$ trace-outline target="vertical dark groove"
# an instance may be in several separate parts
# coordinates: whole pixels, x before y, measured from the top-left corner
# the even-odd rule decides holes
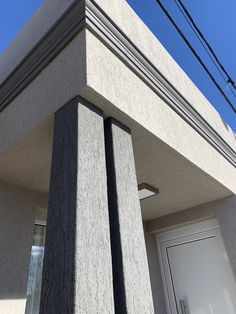
[[[126,298],[124,278],[123,263],[123,258],[120,233],[119,212],[117,198],[116,174],[115,163],[115,159],[113,146],[114,144],[114,140],[112,132],[112,119],[110,118],[105,121],[104,125],[105,137],[106,167],[107,173],[107,180],[108,200],[109,216],[110,230],[111,246],[112,260],[113,282],[113,288],[115,308],[115,314],[127,314]]]

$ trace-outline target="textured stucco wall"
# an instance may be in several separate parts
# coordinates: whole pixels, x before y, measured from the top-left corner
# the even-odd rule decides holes
[[[35,210],[37,206],[46,206],[47,198],[44,194],[37,193],[0,181],[0,314],[24,314],[28,275],[31,248],[33,237],[33,229],[35,214]]]
[[[97,0],[95,1],[127,36],[171,83],[180,92],[209,123],[213,125],[217,132],[221,135],[232,145],[236,148],[236,142],[232,131],[224,123],[216,111],[191,81],[148,28],[131,8],[125,0]],[[46,32],[65,11],[75,0],[46,0],[28,24],[17,37],[0,59],[0,84],[7,76]]]
[[[216,130],[230,144],[236,149],[236,144],[235,137],[231,129],[225,125],[217,111],[214,108],[193,83],[158,40],[139,17],[136,14],[125,0],[96,0],[96,2],[106,13],[113,21],[126,35],[142,52],[170,82],[192,105]]]
[[[102,108],[105,112],[124,113],[151,132],[162,141],[184,156],[188,160],[206,172],[234,192],[236,191],[235,168],[231,165],[203,138],[181,118],[146,85],[120,60],[93,35],[89,32],[81,31],[68,45],[38,76],[0,115],[0,152],[4,152],[31,129],[74,97],[79,94]],[[192,105],[199,104],[203,117],[211,106],[201,101],[201,94],[191,87],[191,81],[185,78],[179,78],[183,75],[180,69],[161,46],[155,38],[123,0],[119,0],[113,3],[109,0],[96,0],[102,7],[124,31],[143,51],[152,60],[158,63],[157,68],[175,85],[183,94],[188,93]],[[216,128],[220,122],[219,133],[235,148],[235,140],[233,135],[229,137],[228,132],[223,123],[214,110],[210,109],[207,120]],[[96,90],[96,97],[90,92]],[[100,102],[97,100],[100,93]]]
[[[109,226],[106,180],[106,172],[104,138],[104,129],[102,112],[82,99],[76,98],[60,110],[55,115],[53,148],[49,200],[43,271],[42,292],[40,314],[51,314],[66,313],[70,314],[91,313],[105,313],[110,314],[114,313],[112,277],[112,269]]]
[[[153,314],[154,312],[152,296],[145,244],[140,205],[137,187],[137,183],[133,152],[132,141],[130,130],[118,122],[112,119],[105,120],[105,133],[108,193],[111,240],[112,257],[113,267],[113,278],[115,309],[115,313],[140,314]]]
[[[161,274],[159,259],[157,248],[157,245],[155,235],[147,232],[146,229],[146,225],[144,222],[144,230],[146,247],[148,260],[149,269],[153,299],[155,314],[167,314],[165,302],[164,293]]]
[[[236,275],[236,196],[233,196],[225,198],[188,209],[169,215],[158,218],[147,222],[146,225],[148,232],[157,232],[178,226],[215,217],[217,218],[219,223],[225,246],[235,275]]]
[[[212,146],[175,112],[134,73],[90,32],[86,30],[87,55],[87,85],[101,96],[94,95],[88,90],[86,97],[92,102],[94,101],[101,106],[103,106],[103,110],[109,110],[111,104],[141,125],[165,143],[182,155],[189,161],[201,169],[234,192],[236,192],[236,169]]]
[[[86,71],[85,54],[85,46],[84,31],[81,31],[62,51],[24,90],[18,97],[14,99],[8,107],[1,112],[0,117],[0,153],[7,151],[13,145],[37,125],[49,116],[54,114],[57,110],[78,94],[80,90],[85,84],[86,77],[85,76]]]
[[[28,133],[31,129],[57,110],[75,96],[79,94],[83,96],[106,112],[126,124],[122,117],[127,116],[130,120],[130,128],[133,120],[141,125],[162,141],[181,154],[189,161],[207,173],[232,191],[236,192],[235,168],[202,137],[180,117],[156,94],[90,32],[81,31],[68,45],[38,76],[22,93],[15,98],[12,102],[0,115],[0,153],[5,152],[21,138]],[[163,64],[172,72],[172,64],[170,60],[163,57]],[[116,14],[118,17],[127,5],[121,5],[122,1],[118,1],[121,8],[117,9]],[[134,23],[141,23],[130,9],[127,9],[133,17]],[[177,80],[179,72],[175,67],[175,79]],[[214,118],[211,122],[216,125]],[[104,1],[104,5],[110,1]]]

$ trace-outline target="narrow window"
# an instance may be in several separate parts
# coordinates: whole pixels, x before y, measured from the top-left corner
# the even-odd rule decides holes
[[[28,282],[27,291],[27,297],[25,314],[38,314],[39,312],[40,297],[41,291],[42,272],[44,252],[45,235],[46,231],[46,226],[37,224],[35,224],[34,229],[34,233],[33,244],[31,252],[31,257],[30,262]]]

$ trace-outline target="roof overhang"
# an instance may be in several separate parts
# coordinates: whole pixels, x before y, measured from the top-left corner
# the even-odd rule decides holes
[[[0,60],[0,66],[8,63],[9,67],[0,78],[0,136],[1,172],[0,177],[7,181],[47,193],[50,167],[50,150],[51,145],[50,134],[42,136],[41,126],[56,111],[77,94],[81,95],[103,110],[105,116],[112,116],[128,126],[132,131],[137,172],[139,184],[145,182],[160,189],[160,194],[143,202],[142,206],[147,219],[155,217],[157,209],[160,216],[169,211],[179,210],[205,202],[224,197],[236,192],[236,166],[235,139],[223,129],[213,108],[202,97],[183,72],[159,45],[157,40],[145,27],[124,1],[118,0],[113,4],[119,12],[109,12],[109,2],[98,0],[76,1],[68,0],[55,19],[51,21],[36,41],[29,41],[29,46],[21,54],[18,41],[14,43]],[[46,1],[44,9],[39,12],[39,17],[31,23],[30,27],[35,28],[45,15],[54,12],[53,1]],[[185,92],[171,73],[173,67],[189,93]],[[143,37],[145,41],[140,44],[133,34],[132,24]],[[132,20],[125,27],[122,23],[122,15],[129,14]],[[205,104],[206,113],[197,107],[198,101]],[[37,165],[38,157],[35,152],[42,155],[41,166]],[[152,48],[159,58],[151,58]],[[198,95],[194,103],[189,94]],[[47,11],[48,2],[51,6],[51,11]],[[150,50],[145,46],[145,42],[150,44]],[[33,38],[34,32],[26,31]],[[27,156],[29,163],[22,162]],[[12,57],[16,50],[19,56]]]
[[[236,166],[236,152],[194,108],[176,89],[163,75],[156,67],[140,50],[93,0],[88,0],[84,1],[73,1],[57,21],[51,27],[35,46],[27,53],[17,66],[2,82],[0,86],[0,111],[10,104],[13,99],[24,90],[24,89],[62,50],[84,27],[88,28],[94,34],[119,58],[134,72],[159,96],[179,115],[206,140],[233,165]]]

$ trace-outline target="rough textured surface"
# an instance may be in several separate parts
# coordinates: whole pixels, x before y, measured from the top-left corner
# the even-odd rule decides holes
[[[86,98],[102,108],[106,114],[110,114],[131,127],[134,134],[134,126],[138,124],[144,128],[155,138],[154,142],[161,141],[184,157],[189,162],[198,167],[232,191],[236,191],[235,169],[226,160],[171,109],[111,52],[101,42],[88,32],[86,37],[82,31],[39,75],[0,115],[0,152],[4,153],[37,125],[79,93],[83,92],[83,87],[87,85],[92,87],[86,91]]]
[[[235,137],[232,131],[224,122],[216,111],[191,81],[183,71],[147,27],[129,6],[125,0],[94,0],[126,35],[173,85],[196,109],[230,144],[236,147]],[[0,84],[4,79],[18,64],[22,59],[64,12],[75,0],[47,0],[24,29],[17,37],[0,59]]]
[[[139,17],[135,13],[125,0],[96,0],[96,2],[106,13],[111,19],[142,52],[170,82],[192,105],[226,140],[230,144],[236,149],[236,142],[234,133],[224,122],[218,113],[204,96],[193,83],[158,40]]]
[[[8,182],[11,182],[20,186],[38,191],[48,194],[49,186],[50,172],[52,153],[53,125],[53,117],[49,117],[40,124],[14,145],[5,153],[0,153],[0,178]]]
[[[207,175],[202,171],[188,162],[164,143],[163,143],[141,126],[136,124],[132,124],[132,141],[133,145],[137,179],[138,183],[146,182],[155,187],[160,188],[160,193],[154,197],[146,199],[141,202],[142,216],[144,220],[148,220],[165,215],[231,195],[231,192]],[[8,182],[19,185],[42,192],[48,193],[51,162],[51,158],[53,131],[53,118],[51,117],[41,123],[4,154],[0,154],[0,178]]]
[[[18,97],[14,99],[10,105],[0,114],[0,154],[8,150],[8,149],[40,123],[50,116],[71,99],[78,95],[80,90],[85,84],[86,79],[85,44],[84,31],[81,31],[62,51],[24,90]]]
[[[155,136],[186,158],[189,161],[201,169],[234,192],[236,192],[236,182],[235,177],[236,173],[236,169],[221,155],[201,136],[191,127],[142,81],[120,60],[91,33],[87,30],[86,34],[87,58],[87,84],[101,97],[99,98],[96,94],[95,99],[102,99],[101,104],[103,104],[106,111],[112,105],[118,108],[125,114],[145,128]],[[87,99],[93,101],[91,90],[88,90]],[[95,103],[100,105],[98,101]],[[123,118],[122,122],[125,122]]]
[[[47,198],[45,195],[25,189],[0,181],[0,266],[0,314],[24,314],[25,308],[26,295],[30,257],[33,238],[33,230],[36,206],[46,206],[47,202]]]
[[[151,234],[146,231],[146,226],[144,223],[144,230],[146,247],[148,260],[149,269],[151,284],[153,298],[154,308],[156,314],[167,314],[165,302],[164,293],[161,274],[160,266],[159,262],[159,258],[157,250],[157,245],[155,235]]]
[[[139,202],[135,169],[131,136],[125,127],[111,119],[107,119],[105,125],[106,158],[107,163],[109,212],[110,216],[111,241],[112,251],[113,271],[114,291],[115,305],[116,313],[143,314],[154,313],[147,259],[144,237],[140,206]]]
[[[72,314],[89,313],[114,313],[112,282],[112,269],[110,245],[108,210],[106,182],[105,150],[104,143],[103,117],[99,111],[80,98],[77,98],[57,112],[55,118],[53,152],[48,214],[42,289],[42,294],[40,314],[49,314],[68,313]]]

